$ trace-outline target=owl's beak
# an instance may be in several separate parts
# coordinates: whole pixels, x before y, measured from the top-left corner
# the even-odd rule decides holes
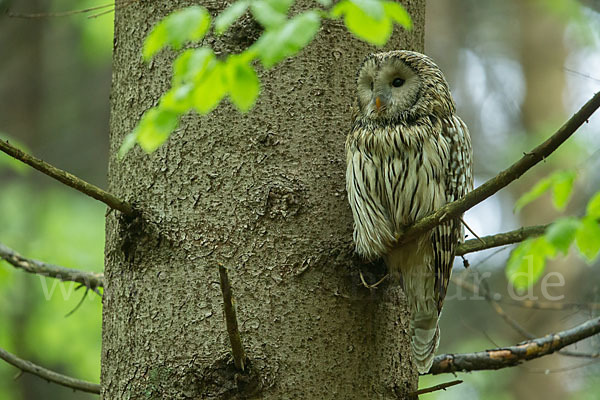
[[[377,96],[375,100],[375,104],[377,113],[379,113],[381,108],[382,104],[381,100],[379,96]]]

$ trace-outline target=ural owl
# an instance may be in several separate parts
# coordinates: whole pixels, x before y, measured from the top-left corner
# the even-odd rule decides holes
[[[459,199],[472,189],[472,153],[469,134],[466,125],[455,113],[455,106],[446,81],[441,71],[430,58],[420,53],[408,51],[391,51],[367,56],[359,71],[357,81],[358,110],[346,142],[347,161],[346,186],[354,220],[354,240],[358,254],[368,259],[383,258],[393,279],[401,281],[411,313],[409,329],[413,360],[421,374],[430,369],[439,341],[438,321],[451,273],[456,245],[463,240],[463,228],[459,218],[448,221],[429,232],[402,245],[397,245],[397,238],[404,228],[449,202]]]

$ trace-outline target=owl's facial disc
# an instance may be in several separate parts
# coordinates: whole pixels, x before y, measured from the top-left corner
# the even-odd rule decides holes
[[[361,111],[363,116],[373,119],[396,117],[413,106],[417,101],[420,88],[420,80],[415,71],[398,58],[391,58],[379,63],[367,61],[359,73],[358,84],[358,98]]]

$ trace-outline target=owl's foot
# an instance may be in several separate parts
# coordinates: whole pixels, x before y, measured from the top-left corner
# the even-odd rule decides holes
[[[378,281],[373,284],[368,284],[365,279],[363,275],[362,271],[359,271],[361,281],[364,286],[369,289],[374,289],[376,288],[383,282],[388,278],[389,274],[387,274],[382,278]]]

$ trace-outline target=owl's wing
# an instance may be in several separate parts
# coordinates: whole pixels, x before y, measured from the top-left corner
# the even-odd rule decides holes
[[[468,129],[462,120],[457,116],[453,116],[447,119],[442,120],[442,134],[448,142],[450,150],[449,158],[444,175],[446,179],[446,203],[452,202],[462,197],[473,187],[472,166],[472,149]],[[434,253],[435,282],[438,298],[438,311],[441,310],[446,294],[455,255],[456,246],[463,241],[465,231],[459,218],[455,218],[437,226],[432,233],[432,241]]]

